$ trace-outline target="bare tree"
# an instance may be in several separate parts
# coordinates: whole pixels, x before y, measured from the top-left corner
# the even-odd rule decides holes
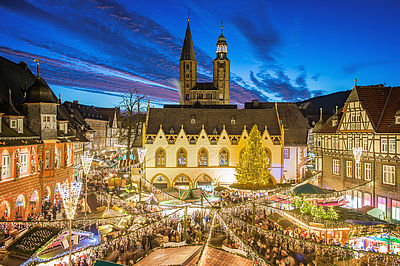
[[[120,102],[121,113],[121,117],[120,119],[121,123],[119,137],[119,143],[126,143],[127,152],[126,150],[127,159],[129,159],[133,148],[136,143],[141,136],[142,125],[141,114],[141,109],[144,105],[145,96],[139,94],[138,90],[132,88],[124,95],[121,104]]]

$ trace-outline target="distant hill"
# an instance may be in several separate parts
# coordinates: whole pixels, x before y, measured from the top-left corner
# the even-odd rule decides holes
[[[323,116],[324,122],[331,116],[335,113],[336,108],[341,109],[344,105],[345,102],[350,94],[351,90],[346,90],[348,91],[343,91],[321,96],[316,97],[303,101],[295,103],[299,106],[301,112],[308,121],[309,125],[312,126],[319,120],[319,109],[323,107]]]

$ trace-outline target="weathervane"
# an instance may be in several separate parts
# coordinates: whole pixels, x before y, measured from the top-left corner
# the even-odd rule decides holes
[[[35,58],[37,59],[32,60],[37,63],[37,76],[39,79],[39,58]]]

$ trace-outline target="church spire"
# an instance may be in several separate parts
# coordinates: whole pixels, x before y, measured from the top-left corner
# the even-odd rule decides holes
[[[196,61],[196,58],[193,44],[190,27],[189,21],[189,17],[188,20],[186,32],[180,59],[181,61],[184,60],[192,60]]]
[[[225,38],[223,34],[223,21],[221,21],[221,33],[218,39],[217,44],[217,49],[216,54],[217,52],[217,58],[226,58],[227,52],[227,43]]]

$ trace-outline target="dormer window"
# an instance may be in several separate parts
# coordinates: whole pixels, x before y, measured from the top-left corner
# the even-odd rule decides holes
[[[174,128],[172,126],[169,132],[170,134],[174,134]]]
[[[59,125],[59,130],[64,132],[66,135],[68,132],[68,122],[60,122]]]
[[[196,120],[194,114],[191,118],[191,124],[195,124],[196,122]]]
[[[23,133],[23,119],[21,118],[17,120],[17,132],[19,133]]]
[[[235,116],[232,116],[231,119],[231,124],[236,124],[236,121]]]
[[[400,124],[400,116],[396,116],[398,117],[395,117],[395,124]]]
[[[42,122],[41,127],[43,129],[56,129],[56,115],[42,115],[41,118]]]
[[[217,129],[215,127],[213,130],[213,135],[217,135],[218,133]]]
[[[337,125],[338,123],[339,122],[335,119],[333,120],[332,121],[332,125],[333,127]]]
[[[15,119],[11,119],[10,122],[10,128],[12,129],[16,129],[17,127],[17,120]]]

